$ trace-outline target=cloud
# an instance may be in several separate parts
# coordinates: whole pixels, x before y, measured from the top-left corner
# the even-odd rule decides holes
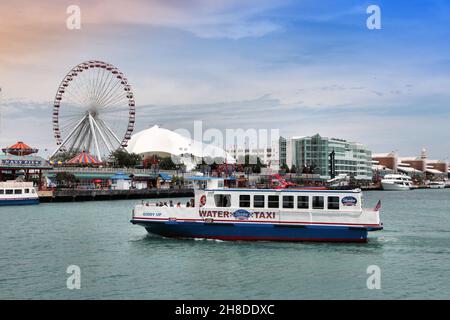
[[[383,151],[401,140],[413,150],[416,142],[407,140],[408,122],[419,125],[424,120],[429,143],[422,143],[439,154],[449,151],[438,150],[441,143],[431,137],[446,134],[442,119],[448,118],[448,108],[450,80],[449,75],[448,44],[441,40],[447,38],[449,27],[443,19],[431,20],[428,11],[419,10],[411,17],[413,25],[422,25],[419,31],[405,22],[413,9],[408,6],[406,16],[395,4],[383,3],[383,32],[369,32],[365,26],[365,10],[354,6],[353,0],[343,3],[308,1],[233,0],[223,1],[194,0],[189,2],[178,0],[157,1],[119,0],[40,1],[39,5],[27,0],[0,3],[0,85],[3,89],[2,102],[3,107],[0,142],[7,144],[19,137],[36,139],[36,146],[54,146],[51,130],[51,102],[61,78],[75,65],[85,60],[96,59],[111,62],[121,69],[131,82],[136,97],[138,129],[157,123],[173,129],[188,128],[198,119],[213,127],[281,127],[283,136],[322,133],[368,143],[377,151]],[[66,8],[69,4],[80,4],[82,11],[82,30],[70,31],[65,28]],[[392,133],[395,122],[400,123],[402,130]]]

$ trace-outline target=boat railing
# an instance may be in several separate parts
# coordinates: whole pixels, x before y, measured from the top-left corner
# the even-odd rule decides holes
[[[169,208],[185,208],[188,206],[185,204],[173,204],[171,207],[168,203],[167,205],[165,204],[161,205],[156,202],[150,202],[142,201],[142,203],[140,205],[143,207],[155,207],[162,208],[160,207]]]
[[[55,166],[52,170],[43,170],[43,173],[67,172],[88,173],[112,173],[121,172],[133,174],[139,173],[156,174],[162,173],[166,173],[170,175],[180,176],[184,173],[180,170],[159,170],[155,171],[154,169],[136,168],[124,168],[102,167],[65,167],[63,166],[59,167]],[[196,171],[193,171],[188,173],[193,175],[197,173]]]

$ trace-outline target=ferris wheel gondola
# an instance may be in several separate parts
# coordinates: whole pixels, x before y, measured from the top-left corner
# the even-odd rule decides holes
[[[54,136],[58,147],[52,156],[61,151],[81,150],[95,154],[101,162],[103,156],[111,153],[119,148],[125,148],[134,129],[135,117],[135,104],[134,95],[127,79],[121,71],[111,64],[100,61],[86,61],[72,68],[63,79],[58,87],[54,101],[52,119]]]

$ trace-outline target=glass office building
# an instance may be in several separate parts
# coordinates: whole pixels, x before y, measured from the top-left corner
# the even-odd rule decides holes
[[[331,178],[330,169],[330,154],[333,150],[335,154],[335,175],[344,174],[356,179],[363,180],[372,180],[372,152],[359,143],[349,142],[345,140],[341,139],[321,137],[319,134],[313,136],[303,137],[293,137],[286,142],[286,163],[290,168],[293,165],[300,169],[306,166],[313,168],[313,172],[319,174],[324,178]]]

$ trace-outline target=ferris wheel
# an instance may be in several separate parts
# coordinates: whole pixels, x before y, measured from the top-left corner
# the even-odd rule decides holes
[[[102,161],[102,157],[120,148],[125,148],[134,129],[135,117],[135,105],[134,96],[130,85],[121,71],[111,64],[100,61],[88,61],[75,66],[62,80],[55,97],[52,117],[54,134],[58,147],[52,155],[52,157],[60,151],[71,151],[76,150],[89,152],[96,155],[99,161]]]

